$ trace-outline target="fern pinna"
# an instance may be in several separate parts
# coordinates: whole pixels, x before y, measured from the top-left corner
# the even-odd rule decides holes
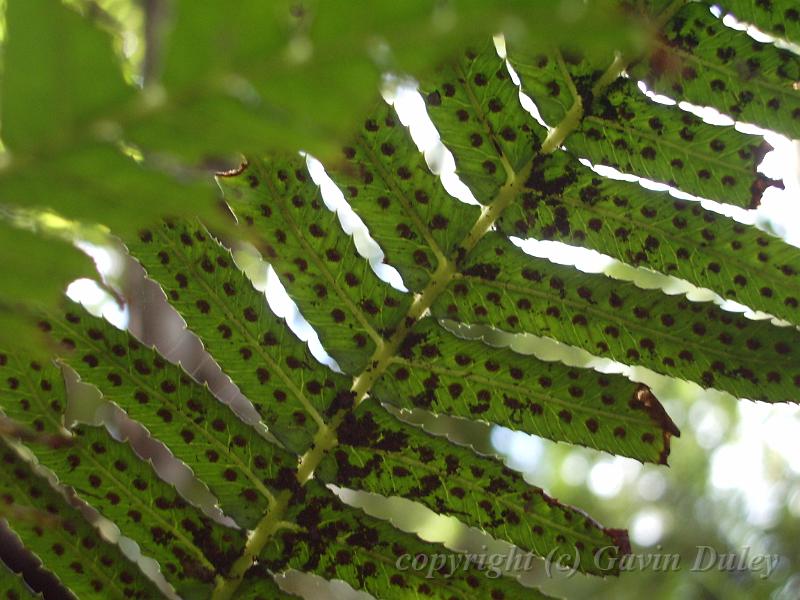
[[[270,442],[176,364],[76,305],[42,317],[38,324],[57,348],[58,362],[32,360],[10,351],[0,353],[3,413],[30,436],[7,436],[0,481],[4,505],[42,510],[42,515],[11,519],[14,532],[80,598],[152,598],[162,593],[114,546],[106,542],[59,490],[70,489],[137,543],[179,595],[188,598],[275,598],[287,595],[272,577],[291,568],[338,580],[383,598],[529,598],[543,595],[508,577],[488,578],[477,563],[449,578],[397,567],[399,557],[443,550],[341,501],[332,486],[407,498],[542,557],[551,552],[576,553],[581,572],[610,575],[592,559],[601,549],[609,558],[631,552],[626,531],[604,527],[577,509],[561,504],[492,457],[482,456],[403,420],[403,408],[473,419],[648,462],[666,464],[676,427],[650,389],[623,377],[536,359],[452,333],[460,323],[548,337],[601,356],[749,398],[775,402],[795,400],[800,383],[798,330],[733,314],[710,302],[694,302],[527,255],[512,239],[531,237],[564,242],[677,277],[797,325],[799,249],[700,205],[597,174],[582,158],[739,207],[755,207],[771,181],[756,170],[768,147],[761,137],[709,124],[675,106],[653,103],[633,82],[639,78],[658,91],[793,136],[800,131],[799,56],[725,27],[702,2],[652,5],[648,25],[659,30],[644,55],[585,56],[568,49],[535,54],[508,45],[508,65],[490,42],[467,52],[420,86],[431,118],[480,206],[459,203],[445,191],[392,108],[381,103],[326,167],[409,290],[401,292],[380,280],[327,207],[301,156],[250,156],[240,168],[217,177],[243,239],[251,240],[273,269],[340,369],[320,364],[268,305],[233,259],[229,234],[215,235],[199,220],[168,219],[125,243],[224,371],[253,404],[278,444]],[[66,364],[163,443],[206,484],[235,526],[211,519],[160,478],[128,443],[90,426],[74,427],[67,444],[46,443],[46,436],[63,436]],[[775,0],[770,11],[734,0],[722,7],[769,31],[799,42],[792,3]],[[520,89],[534,100],[546,126],[536,122],[519,101]],[[28,593],[18,577],[3,577],[7,597]],[[35,462],[58,476],[56,490]]]

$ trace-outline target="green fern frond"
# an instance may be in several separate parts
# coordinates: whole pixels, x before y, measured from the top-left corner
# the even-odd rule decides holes
[[[727,28],[709,12],[704,4],[690,2],[671,20],[661,35],[654,39],[649,59],[635,64],[630,70],[630,76],[642,80],[655,92],[687,101],[700,106],[710,106],[740,121],[753,123],[796,139],[800,130],[800,99],[794,85],[800,78],[800,56],[771,44],[755,41],[744,33]]]
[[[146,270],[149,276],[161,284],[170,302],[185,319],[189,328],[199,336],[205,347],[253,404],[264,422],[287,449],[299,453],[309,447],[316,428],[323,424],[322,415],[338,394],[349,392],[349,380],[319,365],[302,342],[295,338],[284,321],[271,313],[264,301],[264,297],[236,265],[230,251],[219,243],[202,225],[195,223],[172,222],[140,233],[139,240],[129,244],[130,250]]]
[[[376,382],[371,394],[382,401],[404,408],[421,408],[438,413],[486,421],[555,440],[578,444],[641,460],[666,464],[672,435],[679,436],[679,431],[646,388],[621,376],[568,367],[560,363],[539,361],[510,350],[493,348],[480,341],[458,339],[428,319],[420,322],[413,328],[400,352],[392,359],[385,375]]]
[[[468,449],[457,446],[442,438],[426,434],[390,415],[373,401],[366,401],[345,418],[338,430],[340,445],[320,463],[319,477],[325,481],[384,495],[410,498],[437,512],[452,515],[468,525],[476,527],[540,556],[546,556],[554,549],[579,553],[578,569],[591,573],[599,573],[593,565],[593,553],[604,546],[611,555],[620,556],[630,551],[626,532],[603,527],[576,509],[561,504],[525,481],[520,474],[505,467],[493,458],[480,456]]]
[[[721,6],[724,11],[730,11],[740,21],[754,25],[764,32],[786,40],[795,44],[800,44],[800,10],[792,0],[773,0],[769,3],[757,2],[750,0],[726,0],[721,3],[714,3]]]
[[[376,7],[397,21],[359,25],[347,43],[329,32],[361,9],[312,3],[306,12],[252,0],[224,9],[177,1],[170,43],[147,58],[142,93],[125,83],[103,33],[54,0],[9,0],[2,134],[9,147],[0,201],[57,209],[70,218],[91,219],[101,198],[121,207],[106,219],[223,373],[250,400],[273,437],[261,435],[179,365],[73,303],[62,312],[44,309],[39,324],[59,360],[40,363],[19,352],[0,352],[1,431],[0,512],[23,542],[76,596],[152,598],[161,592],[113,544],[107,544],[75,506],[87,502],[157,563],[167,583],[185,598],[286,598],[275,577],[293,568],[386,598],[545,597],[508,576],[495,578],[465,554],[434,544],[343,502],[333,491],[341,488],[405,498],[538,556],[576,554],[576,569],[594,575],[618,574],[595,563],[598,551],[617,559],[631,551],[626,531],[604,527],[578,509],[561,503],[497,460],[405,421],[403,409],[486,422],[647,462],[666,464],[676,427],[650,388],[623,377],[541,360],[456,335],[446,321],[544,337],[611,359],[752,399],[796,402],[800,383],[798,330],[579,270],[528,255],[510,236],[561,241],[679,278],[760,311],[798,325],[797,248],[690,202],[602,176],[579,158],[737,207],[756,207],[772,181],[757,170],[769,146],[758,137],[708,123],[676,106],[656,105],[634,82],[640,78],[654,91],[792,136],[798,136],[800,57],[725,26],[704,3],[661,0],[624,5],[648,39],[638,50],[621,34],[617,53],[563,37],[568,25],[550,34],[540,6],[513,2],[513,14],[536,17],[529,27],[557,45],[535,45],[510,31],[507,62],[489,41],[460,28],[427,56],[449,56],[453,40],[474,45],[419,84],[428,113],[478,207],[452,199],[392,107],[381,104],[349,131],[377,76],[358,44],[380,32],[403,58],[431,12],[418,4]],[[67,398],[60,360],[167,448],[205,486],[237,528],[214,521],[158,475],[149,461],[99,427],[63,427]],[[325,169],[407,288],[381,280],[325,198],[301,154],[262,153],[291,139],[322,149],[333,139],[346,139],[339,155],[320,153]],[[242,240],[254,243],[337,365],[318,362],[236,263],[233,251]],[[731,0],[721,8],[772,33],[798,42],[797,11],[787,1],[774,0],[773,11]],[[214,220],[208,205],[210,181],[197,177],[197,164],[226,164],[238,150],[249,153],[243,165],[216,177],[237,226]],[[437,553],[461,560],[458,574],[401,568],[402,557]],[[332,82],[329,98],[296,93],[285,85],[295,75]],[[520,90],[530,95],[547,125],[539,125],[520,103]],[[506,7],[490,6],[478,32],[506,14]],[[25,295],[53,292],[31,280],[20,282]],[[61,102],[60,78],[82,90]],[[43,102],[40,116],[25,108],[31,91]],[[0,582],[13,594],[27,591],[18,577]],[[165,198],[158,209],[139,209],[142,198]],[[333,118],[347,101],[356,107],[346,120]],[[51,527],[25,515],[52,515]],[[74,272],[71,254],[55,263]],[[57,484],[43,478],[41,466],[53,472]],[[302,54],[313,37],[316,52]],[[594,2],[586,13],[601,18]],[[3,295],[0,308],[15,306]]]
[[[536,165],[528,183],[529,191],[523,194],[520,202],[510,207],[500,220],[500,228],[509,235],[555,240],[595,250],[632,265],[645,267],[684,279],[698,286],[714,290],[724,297],[794,323],[799,323],[798,311],[800,294],[797,266],[800,262],[800,250],[776,237],[704,208],[699,203],[671,198],[665,193],[648,190],[634,183],[603,179],[564,152],[544,158]]]
[[[644,290],[631,283],[616,281],[599,274],[590,274],[528,255],[501,235],[489,235],[485,237],[465,263],[463,273],[432,306],[433,316],[464,322],[489,325],[512,332],[542,335],[624,363],[641,365],[658,372],[729,392],[735,396],[774,402],[789,401],[796,396],[800,375],[792,356],[800,346],[800,335],[794,327],[774,327],[769,321],[757,321],[721,309],[710,302],[692,302],[681,296],[669,296],[655,290]]]
[[[129,598],[148,600],[161,595],[153,583],[142,574],[138,567],[125,558],[117,546],[103,540],[95,528],[90,525],[78,509],[70,506],[62,495],[50,487],[47,481],[33,472],[29,464],[21,460],[14,450],[4,444],[0,461],[0,496],[5,503],[14,503],[21,506],[42,506],[60,522],[58,526],[46,528],[26,520],[16,520],[10,526],[19,538],[70,591],[78,597],[94,598],[101,597],[123,600]]]
[[[4,566],[0,566],[0,598],[7,600],[21,600],[38,598],[41,599],[42,595],[34,592],[27,584],[21,575],[12,572]]]
[[[323,345],[346,373],[353,374],[359,372],[405,314],[411,299],[382,282],[356,250],[353,240],[342,231],[335,214],[326,208],[320,191],[309,175],[304,160],[299,157],[266,161],[254,159],[237,178],[225,177],[220,180],[227,190],[226,198],[240,221],[257,233],[256,243],[263,256],[273,267],[281,280],[292,284],[292,297],[309,323],[316,329]]]
[[[240,420],[228,407],[217,400],[206,387],[194,381],[179,367],[170,363],[123,331],[116,330],[104,320],[87,314],[76,304],[64,316],[45,321],[51,336],[65,348],[64,359],[85,381],[97,387],[106,399],[118,405],[132,418],[144,425],[153,437],[161,441],[203,481],[217,498],[221,509],[241,526],[253,527],[279,492],[292,486],[295,462],[290,454],[268,443],[249,425]]]
[[[436,184],[423,156],[416,147],[407,129],[398,125],[398,118],[391,107],[383,105],[363,122],[358,132],[342,150],[341,162],[331,164],[331,175],[358,216],[364,221],[372,235],[380,242],[385,261],[398,269],[406,286],[413,291],[421,290],[434,274],[437,267],[452,255],[479,215],[479,207],[455,202],[443,187]]]
[[[498,577],[490,572],[486,565],[471,564],[465,554],[456,566],[452,559],[458,554],[404,533],[386,522],[348,509],[317,482],[307,484],[305,503],[291,516],[305,531],[285,530],[272,539],[260,555],[264,566],[277,571],[291,567],[331,579],[338,579],[381,598],[399,600],[414,596],[437,599],[464,598],[544,599],[549,597],[534,589],[523,587],[508,577]],[[420,555],[431,555],[448,557],[431,576],[427,569],[411,568],[411,560]]]
[[[121,533],[137,541],[145,554],[158,561],[164,574],[178,592],[211,590],[217,572],[226,570],[244,546],[243,532],[222,527],[189,506],[173,487],[159,479],[149,464],[145,464],[128,444],[115,441],[103,430],[85,427],[75,430],[68,447],[34,443],[28,444],[39,463],[58,475],[59,482],[72,488],[104,516],[120,528]],[[66,391],[60,370],[52,364],[38,365],[40,369],[34,369],[18,356],[7,352],[8,362],[0,369],[9,387],[9,379],[18,382],[18,388],[4,390],[3,411],[36,429],[55,434],[61,430]]]
[[[612,166],[623,172],[670,184],[688,193],[744,207],[757,206],[766,187],[775,182],[757,172],[757,167],[771,147],[758,136],[741,133],[732,128],[709,125],[700,118],[675,106],[668,106],[650,101],[632,79],[616,79],[603,94],[595,94],[594,88],[602,77],[606,61],[599,62],[597,57],[584,57],[575,53],[528,55],[510,50],[510,60],[521,79],[521,89],[532,97],[544,120],[549,124],[561,122],[576,102],[580,104],[583,116],[579,127],[566,141],[567,149],[575,155],[589,159],[592,163]],[[523,110],[518,104],[509,110]]]

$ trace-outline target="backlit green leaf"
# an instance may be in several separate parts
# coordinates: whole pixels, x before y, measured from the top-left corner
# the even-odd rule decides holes
[[[329,406],[337,404],[337,396],[349,397],[350,379],[335,373],[317,362],[303,343],[292,334],[284,321],[269,310],[263,293],[258,291],[234,262],[229,250],[216,241],[207,230],[197,223],[172,222],[139,233],[139,240],[130,244],[130,249],[152,278],[162,284],[168,298],[242,392],[251,400],[271,432],[290,450],[301,453],[310,447],[312,438]]]
[[[674,199],[665,193],[648,190],[634,183],[604,179],[565,153],[558,153],[537,160],[520,201],[509,207],[501,219],[501,230],[511,235],[558,241],[593,249],[635,266],[643,266],[685,279],[698,286],[708,288],[727,298],[795,323],[800,323],[799,303],[800,291],[800,250],[767,233],[703,208],[700,203]]]
[[[13,450],[4,445],[0,462],[0,492],[5,503],[12,502],[19,506],[43,506],[57,521],[56,525],[44,528],[32,521],[17,520],[10,526],[21,540],[65,586],[80,598],[101,598],[150,600],[162,596],[154,584],[142,574],[138,567],[125,557],[117,546],[105,541],[76,508],[70,506],[62,495],[50,487],[47,481],[33,472],[29,464],[22,461]]]
[[[326,208],[319,189],[311,180],[303,160],[298,157],[294,159],[255,160],[236,176],[222,178],[221,182],[226,191],[226,199],[258,245],[265,259],[270,263],[304,316],[318,332],[322,343],[346,373],[358,373],[366,364],[375,349],[402,319],[411,300],[410,295],[400,293],[378,279],[366,260],[357,254],[353,240],[342,230],[336,214]]]
[[[8,0],[6,12],[7,36],[4,45],[4,64],[0,114],[3,140],[13,152],[37,153],[50,145],[57,145],[131,97],[134,90],[126,85],[112,48],[109,36],[57,0]],[[28,199],[22,195],[16,201],[23,202]]]
[[[20,307],[27,306],[28,310],[38,306],[53,306],[62,296],[70,282],[79,277],[94,274],[95,270],[91,259],[68,241],[49,237],[15,226],[0,217],[0,277],[4,283],[0,295],[0,341],[3,345],[22,344],[33,346],[31,338],[33,333],[19,317]]]
[[[388,523],[372,517],[344,504],[316,481],[306,485],[306,501],[294,517],[304,530],[280,532],[260,556],[268,568],[279,570],[292,567],[331,579],[340,579],[379,598],[398,599],[417,597],[440,599],[463,598],[482,598],[527,599],[548,598],[537,590],[523,587],[518,582],[506,577],[500,577],[485,564],[482,568],[469,562],[468,556],[419,539],[416,535],[398,530]],[[439,568],[411,568],[411,560],[423,555]]]
[[[186,502],[173,487],[158,478],[150,465],[137,456],[129,445],[113,440],[105,429],[84,427],[75,431],[75,436],[67,443],[32,443],[28,446],[40,463],[56,473],[61,484],[70,486],[104,516],[114,522],[123,534],[138,542],[144,554],[158,561],[162,572],[180,593],[210,593],[217,572],[225,571],[244,545],[244,533],[218,525]],[[3,352],[4,361],[0,368],[1,407],[5,414],[40,434],[58,435],[61,431],[67,396],[62,374],[54,364],[27,361],[17,354]]]
[[[60,482],[70,486],[104,516],[116,524],[123,535],[137,541],[143,553],[158,562],[165,577],[181,594],[208,594],[213,588],[216,573],[225,572],[244,547],[245,536],[243,531],[223,527],[188,504],[174,488],[157,477],[151,466],[136,455],[127,443],[115,442],[104,429],[86,427],[76,430],[73,446],[63,449],[33,448],[39,461],[59,475]]]
[[[702,386],[730,392],[735,396],[774,402],[793,401],[800,386],[800,372],[793,357],[800,349],[800,334],[792,327],[779,327],[722,310],[711,302],[692,302],[681,296],[668,296],[658,291],[641,289],[630,283],[613,280],[601,274],[590,274],[528,255],[499,234],[489,234],[481,241],[464,266],[462,273],[432,307],[433,316],[469,323],[487,324],[512,332],[526,332],[551,338],[624,363],[641,365],[660,373],[696,382]]]
[[[561,504],[548,496],[539,488],[529,485],[520,474],[505,467],[494,459],[477,455],[469,449],[453,445],[443,438],[425,434],[417,428],[399,421],[369,399],[348,415],[338,431],[339,445],[320,465],[319,476],[323,481],[389,496],[408,497],[437,512],[454,516],[468,525],[480,528],[498,538],[511,542],[523,550],[545,556],[554,549],[579,557],[579,569],[591,573],[599,573],[592,560],[593,553],[606,546],[613,556],[630,551],[626,532],[604,528],[578,510]]]
[[[724,11],[730,11],[740,21],[754,25],[764,32],[787,40],[796,44],[800,44],[800,10],[794,0],[771,0],[767,2],[755,0],[725,0],[721,2],[712,3],[722,7]]]
[[[195,213],[213,219],[219,214],[213,202],[214,194],[210,181],[189,180],[182,183],[148,162],[137,162],[110,145],[90,144],[52,158],[19,164],[14,163],[4,172],[0,171],[0,202],[29,208],[54,209],[65,217],[90,222],[100,221],[122,236],[155,221],[158,215]],[[106,207],[106,211],[98,212],[98,207]]]
[[[42,598],[41,594],[34,593],[30,587],[25,582],[21,575],[13,572],[5,566],[0,566],[0,598],[7,600],[22,600],[27,599]]]
[[[374,386],[373,395],[380,400],[405,408],[423,408],[438,413],[483,420],[557,440],[567,441],[646,461],[666,463],[671,436],[680,433],[658,401],[647,388],[618,375],[604,374],[585,369],[571,368],[557,362],[544,362],[533,356],[522,356],[510,350],[493,348],[480,341],[460,339],[447,332],[429,318],[416,325],[399,354],[391,360],[389,370]]]
[[[469,187],[479,202],[487,204],[493,199],[502,185],[529,162],[541,143],[540,128],[519,106],[518,90],[511,80],[504,62],[497,54],[493,45],[487,44],[479,52],[468,51],[457,64],[443,71],[437,84],[423,84],[422,89],[429,113],[445,144],[456,156],[456,172]]]
[[[688,3],[666,26],[662,35],[655,37],[649,57],[630,68],[630,75],[647,83],[648,87],[661,94],[682,99],[700,106],[711,106],[737,120],[753,123],[784,134],[791,138],[800,137],[800,93],[795,86],[800,77],[800,56],[772,45],[755,41],[744,33],[727,28],[709,12],[708,7],[700,3]]]
[[[84,381],[97,386],[107,399],[118,405],[147,428],[153,436],[166,444],[176,457],[186,463],[217,497],[223,511],[247,528],[256,523],[276,490],[294,486],[293,473],[296,465],[293,457],[260,436],[210,393],[207,387],[194,381],[179,367],[168,362],[153,350],[142,345],[126,332],[116,330],[104,320],[87,314],[73,304],[64,317],[48,319],[45,326],[64,351],[64,360],[78,372]]]
[[[397,126],[397,117],[391,107],[383,106],[373,112],[373,116],[364,122],[359,132],[342,151],[345,160],[328,166],[331,177],[339,186],[357,214],[362,218],[372,234],[381,242],[386,262],[397,268],[407,288],[420,291],[442,262],[449,260],[480,214],[480,207],[463,204],[450,196],[431,173],[424,159],[405,128]]]
[[[163,44],[163,85],[166,97],[163,107],[165,118],[139,124],[134,129],[134,138],[193,157],[225,152],[304,149],[326,158],[373,101],[383,71],[425,73],[472,40],[485,39],[503,28],[521,44],[537,46],[570,39],[580,39],[584,47],[610,52],[616,42],[628,43],[631,31],[611,2],[595,2],[563,18],[548,6],[523,1],[479,2],[472,0],[434,4],[421,0],[382,3],[274,2],[242,1],[233,6],[217,2],[197,3],[186,0],[175,3],[173,28]],[[211,135],[191,135],[200,128]]]
[[[257,563],[246,574],[241,584],[236,591],[236,595],[237,599],[246,600],[270,600],[293,599],[299,597],[294,594],[288,593],[278,586],[273,577],[261,563]]]

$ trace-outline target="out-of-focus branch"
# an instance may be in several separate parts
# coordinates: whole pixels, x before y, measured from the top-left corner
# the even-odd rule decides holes
[[[142,0],[144,16],[144,40],[145,44],[144,59],[142,69],[143,84],[146,86],[156,80],[160,69],[162,43],[164,31],[163,29],[167,14],[167,6],[165,0]]]

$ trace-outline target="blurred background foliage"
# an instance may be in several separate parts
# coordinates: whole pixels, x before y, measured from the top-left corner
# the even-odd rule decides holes
[[[425,73],[459,47],[501,30],[518,45],[576,42],[598,51],[642,44],[642,33],[604,4],[569,0],[555,2],[325,2],[243,0],[234,3],[148,0],[67,0],[71,13],[52,0],[6,0],[17,16],[7,40],[4,15],[0,20],[4,44],[0,170],[0,277],[0,327],[6,339],[25,339],[19,328],[20,299],[51,301],[73,280],[69,294],[181,363],[249,420],[248,403],[206,354],[159,291],[126,256],[107,228],[122,237],[164,210],[205,215],[224,230],[224,221],[216,215],[211,172],[237,165],[240,151],[303,148],[322,158],[375,99],[385,73]],[[670,467],[648,465],[495,427],[440,418],[426,424],[484,452],[499,454],[550,494],[583,509],[606,524],[630,529],[635,553],[679,554],[679,570],[635,569],[609,580],[547,571],[539,560],[521,577],[553,594],[574,598],[652,598],[788,599],[800,597],[800,418],[795,406],[744,402],[639,369],[627,369],[628,376],[652,386],[683,434],[671,444]],[[72,395],[69,414],[78,421],[95,422],[101,416],[133,440],[143,456],[153,457],[160,474],[185,494],[210,503],[208,493],[141,428],[104,406],[94,391],[67,373]],[[470,551],[507,552],[509,547],[399,499],[390,501],[345,491],[344,498],[431,540]],[[799,215],[787,202],[797,194],[797,146],[788,143],[772,159],[788,169],[787,190],[759,208],[758,223],[797,244]],[[768,579],[752,571],[690,571],[699,546],[710,546],[718,553],[780,554],[779,567]],[[493,342],[545,358],[610,370],[623,368],[546,340],[498,336]],[[649,272],[595,259],[582,265],[648,287],[661,287],[677,293],[699,293]],[[277,311],[292,311],[275,280],[244,248],[237,258]],[[342,583],[324,584],[312,577],[289,577],[286,586],[316,597],[359,597]],[[13,566],[36,569],[20,548],[4,538],[0,558]],[[98,75],[119,64],[119,81],[96,106]],[[38,580],[50,599],[62,595],[56,582]],[[91,263],[74,245],[91,254],[103,278],[94,277]],[[548,256],[570,261],[557,247]],[[106,41],[114,51],[97,56]],[[73,38],[52,34],[67,27]],[[123,539],[120,543],[135,556],[137,550]],[[119,536],[107,523],[108,536]]]

